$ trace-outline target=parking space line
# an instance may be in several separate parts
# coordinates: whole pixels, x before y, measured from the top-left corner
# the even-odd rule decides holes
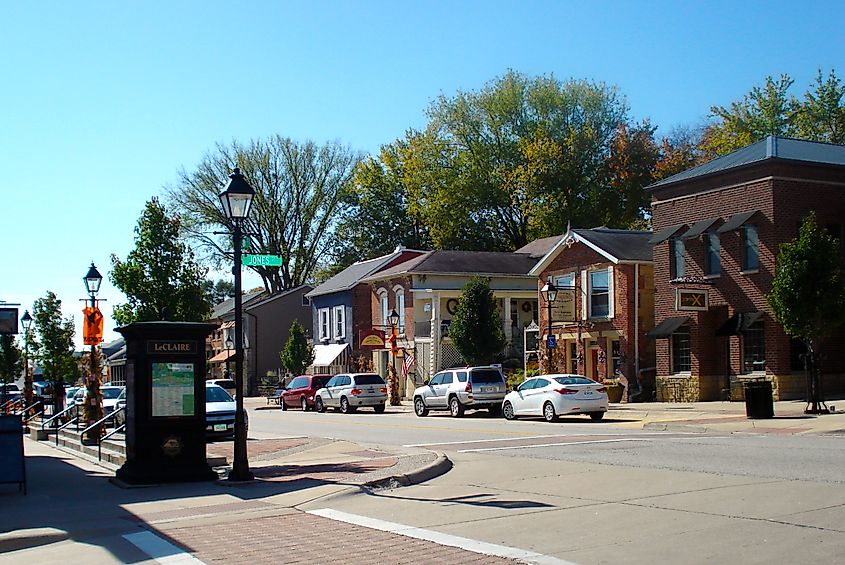
[[[163,565],[205,565],[205,563],[177,546],[149,531],[144,531],[135,533],[122,535],[122,537],[137,547],[155,561]]]
[[[466,550],[475,553],[513,559],[517,559],[530,563],[554,565],[575,565],[573,563],[530,551],[494,544],[397,523],[344,512],[328,508],[306,511],[311,514],[331,519],[417,539]]]

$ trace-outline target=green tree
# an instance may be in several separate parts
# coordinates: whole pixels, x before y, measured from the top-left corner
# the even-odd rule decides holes
[[[628,124],[628,105],[615,87],[584,81],[561,81],[552,76],[530,77],[511,71],[475,92],[460,92],[452,97],[441,96],[428,109],[429,125],[422,131],[409,131],[402,142],[396,144],[402,165],[402,179],[410,198],[409,213],[423,221],[436,248],[506,250],[516,249],[534,238],[563,232],[567,225],[592,226],[607,217],[618,226],[641,220],[642,197],[630,194],[644,188],[611,182],[612,169],[607,166],[622,125]],[[617,196],[626,203],[608,214],[603,206]],[[632,128],[650,132],[647,125]],[[639,150],[637,142],[624,145]]]
[[[17,346],[14,336],[8,334],[0,335],[0,377],[1,381],[4,385],[9,384],[15,380],[21,373],[23,367],[21,351]],[[0,400],[0,404],[7,399],[4,395]],[[4,394],[5,396],[5,387],[4,388]]]
[[[61,301],[53,292],[48,291],[44,297],[36,300],[33,304],[32,312],[35,328],[39,337],[39,345],[37,356],[40,360],[44,379],[55,383],[53,388],[54,394],[54,405],[57,411],[63,409],[64,395],[64,382],[75,382],[79,377],[79,372],[74,354],[74,340],[75,331],[72,319],[62,319],[61,314]]]
[[[492,292],[489,279],[481,277],[473,277],[464,286],[449,328],[449,334],[457,350],[469,365],[479,365],[492,363],[501,354],[506,343],[501,316]]]
[[[216,305],[230,298],[234,298],[234,284],[226,280],[220,279],[215,282],[208,280],[203,281],[203,286],[211,305]]]
[[[168,216],[166,209],[155,197],[147,203],[135,229],[135,248],[129,254],[126,260],[122,262],[115,254],[111,257],[113,268],[110,274],[111,282],[126,295],[128,302],[114,307],[113,316],[118,323],[123,325],[138,321],[201,321],[207,319],[211,309],[210,298],[204,285],[205,270],[196,264],[192,250],[181,239],[181,224],[179,218]]]
[[[796,119],[799,136],[806,139],[838,144],[845,144],[845,86],[832,69],[826,79],[820,68],[813,89],[805,92],[804,99],[798,110]]]
[[[816,225],[815,213],[811,213],[802,223],[797,240],[781,245],[777,261],[777,266],[768,300],[775,317],[788,334],[801,340],[806,345],[808,373],[808,401],[812,414],[822,411],[820,364],[822,341],[831,335],[845,320],[845,279],[841,266],[840,243]]]
[[[288,372],[294,375],[300,375],[304,373],[306,368],[313,362],[315,355],[313,346],[308,343],[303,326],[298,320],[294,320],[291,325],[289,331],[289,336],[280,354],[281,363]]]
[[[229,145],[217,145],[192,172],[182,171],[176,185],[167,189],[168,201],[181,216],[186,235],[218,265],[230,265],[232,260],[231,237],[213,235],[214,231],[232,232],[233,224],[223,214],[218,195],[226,185],[233,167],[237,166],[256,192],[250,216],[243,229],[250,234],[253,253],[282,255],[282,267],[248,267],[261,276],[266,291],[272,294],[304,284],[322,264],[331,258],[328,252],[336,246],[335,228],[348,204],[346,196],[351,187],[352,174],[361,157],[358,153],[337,143],[330,143],[320,146],[312,142],[298,143],[288,138],[274,136],[244,144],[234,141]]]

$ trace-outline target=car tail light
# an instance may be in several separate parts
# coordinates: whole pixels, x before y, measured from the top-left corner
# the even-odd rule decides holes
[[[606,387],[603,386],[596,389],[595,390],[600,393],[604,393],[607,391]]]
[[[380,391],[380,393],[385,393],[386,395],[387,391],[387,388],[385,387],[383,387],[379,389]]]
[[[362,390],[360,389],[355,388],[351,390],[351,394],[354,395],[358,395],[362,393]]]
[[[467,382],[467,384],[465,388],[465,392],[470,393],[472,393],[472,384],[469,382]]]
[[[554,392],[556,392],[563,395],[575,394],[579,391],[576,390],[563,387],[563,388],[554,389]]]

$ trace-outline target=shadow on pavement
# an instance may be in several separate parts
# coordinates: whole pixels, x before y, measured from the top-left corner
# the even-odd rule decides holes
[[[453,497],[441,498],[413,497],[401,496],[368,489],[366,492],[371,495],[382,498],[388,498],[396,500],[407,500],[433,502],[448,504],[460,504],[469,506],[495,508],[510,509],[541,508],[551,508],[553,505],[541,502],[529,500],[479,500],[484,498],[498,496],[493,494],[483,493]]]

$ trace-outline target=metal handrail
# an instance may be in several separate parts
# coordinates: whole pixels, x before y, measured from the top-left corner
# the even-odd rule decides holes
[[[78,422],[80,416],[75,416],[74,418],[65,423],[60,426],[57,426],[55,436],[56,446],[59,442],[59,431],[69,426]]]
[[[115,410],[104,416],[99,420],[93,423],[84,429],[80,432],[81,436],[103,423],[107,420],[112,418],[116,413],[125,409],[125,407],[121,407],[119,410]]]
[[[52,417],[47,420],[42,422],[42,426],[41,429],[44,430],[46,426],[58,418],[59,418],[70,411],[76,407],[73,405],[68,407],[61,412],[52,416]],[[55,426],[57,430],[59,429],[58,422]]]
[[[4,413],[16,410],[16,406],[20,405],[25,403],[25,399],[21,398],[16,399],[11,399],[4,403],[0,408]]]
[[[126,428],[126,424],[124,423],[113,430],[101,438],[98,442],[98,460],[102,460],[102,444],[105,440],[122,431]],[[124,410],[125,408],[124,406],[119,410]]]
[[[24,423],[27,424],[32,420],[40,416],[43,416],[47,408],[43,407],[40,411],[29,416],[24,419]]]

